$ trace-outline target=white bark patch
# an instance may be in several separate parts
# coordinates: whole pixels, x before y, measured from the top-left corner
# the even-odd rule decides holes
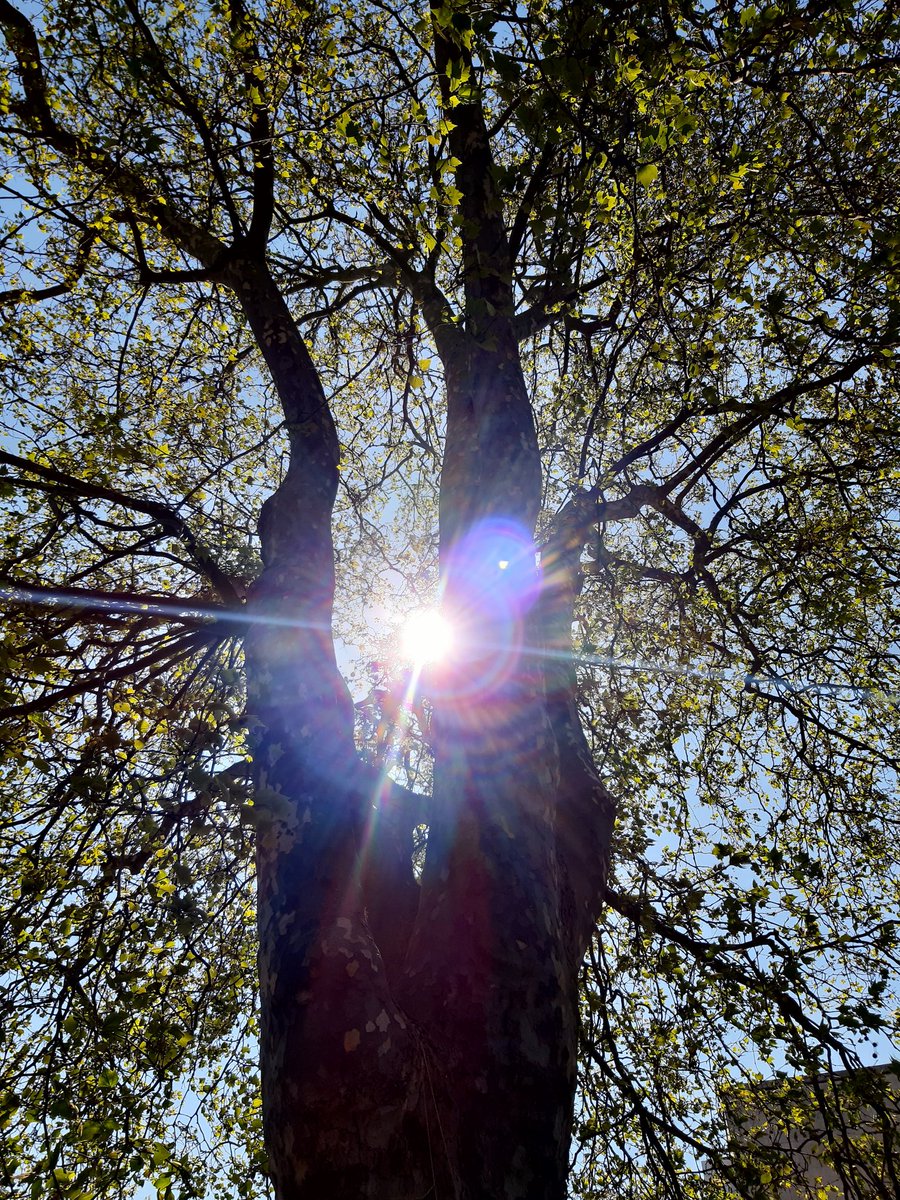
[[[358,1048],[361,1038],[359,1030],[354,1028],[344,1033],[343,1045],[345,1052],[349,1053],[354,1051]]]
[[[382,1009],[375,1021],[376,1026],[381,1033],[385,1033],[390,1024],[391,1019],[386,1010]]]
[[[500,826],[506,835],[511,840],[515,840],[515,832],[512,830],[508,821],[503,815],[499,819]]]
[[[353,977],[359,969],[359,963],[357,959],[352,959],[347,964],[345,968],[348,976]]]
[[[335,919],[334,924],[320,944],[324,956],[328,957],[341,956],[349,960],[358,959],[361,964],[364,960],[373,974],[378,973],[378,964],[374,957],[370,939],[364,929],[350,918],[343,916]]]

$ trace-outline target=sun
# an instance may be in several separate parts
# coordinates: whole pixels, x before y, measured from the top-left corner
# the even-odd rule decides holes
[[[401,630],[401,649],[404,656],[416,666],[439,662],[445,659],[451,650],[453,642],[453,635],[451,625],[440,612],[434,609],[416,611],[408,617]]]

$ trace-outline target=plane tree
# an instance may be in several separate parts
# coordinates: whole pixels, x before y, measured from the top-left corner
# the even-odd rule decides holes
[[[37,13],[0,0],[3,35],[3,582],[4,1168],[8,1184],[37,1196],[125,1195],[149,1179],[161,1195],[408,1196],[717,1195],[725,1184],[753,1196],[792,1167],[761,1139],[736,1136],[761,1074],[808,1076],[827,1131],[822,1155],[872,1196],[889,1190],[892,1139],[855,1144],[836,1115],[838,1075],[889,1051],[895,1020],[897,262],[897,21],[878,4],[402,6],[64,1]],[[438,599],[453,630],[453,651],[433,665],[403,663],[389,629],[404,611]],[[773,1121],[790,1121],[791,1104],[770,1087]],[[878,1077],[850,1074],[878,1110]]]

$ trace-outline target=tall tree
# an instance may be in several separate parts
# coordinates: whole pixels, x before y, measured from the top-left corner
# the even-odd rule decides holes
[[[746,1128],[761,1073],[804,1076],[824,1125],[822,1154],[861,1195],[893,1195],[892,1137],[850,1139],[841,1111],[863,1102],[886,1114],[883,1075],[858,1074],[869,1032],[883,1055],[895,1030],[897,941],[896,354],[898,339],[896,17],[876,3],[739,5],[327,5],[61,0],[40,15],[3,0],[4,376],[4,819],[6,1044],[3,1061],[7,1183],[70,1200],[126,1193],[148,1177],[162,1194],[315,1198],[658,1196],[762,1194],[796,1165]],[[437,592],[456,639],[445,663],[404,673],[385,646],[347,687],[334,639],[357,640],[371,603],[412,607]],[[797,1121],[795,1089],[766,1089],[773,1123]]]

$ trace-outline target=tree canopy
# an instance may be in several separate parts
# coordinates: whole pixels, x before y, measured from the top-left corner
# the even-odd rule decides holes
[[[443,560],[483,516],[505,562],[534,537],[544,576],[573,604],[545,678],[568,687],[599,776],[618,806],[604,910],[584,963],[570,1194],[649,1198],[766,1194],[792,1166],[782,1154],[734,1134],[766,1079],[775,1122],[797,1121],[794,1077],[804,1077],[830,1131],[823,1151],[864,1196],[895,1194],[892,1138],[852,1141],[838,1119],[842,1071],[877,1108],[879,1080],[854,1069],[892,1057],[898,1017],[898,519],[900,290],[898,16],[876,2],[448,3],[55,0],[40,11],[3,1],[0,448],[2,640],[0,1124],[6,1185],[17,1194],[78,1200],[136,1194],[149,1180],[163,1198],[267,1195],[259,1078],[254,841],[278,825],[283,793],[250,771],[261,759],[242,650],[260,580],[287,543],[284,495],[294,495],[296,585],[318,596],[326,619],[298,660],[314,698],[333,628],[354,701],[360,769],[383,773],[422,807],[405,815],[418,879],[433,826],[431,714],[441,708],[424,675],[414,692],[393,632],[402,615],[440,596]],[[455,698],[473,705],[522,646],[467,661]],[[526,387],[539,464],[513,398],[467,424],[458,395],[482,388],[514,397]],[[469,621],[492,623],[480,592]]]

